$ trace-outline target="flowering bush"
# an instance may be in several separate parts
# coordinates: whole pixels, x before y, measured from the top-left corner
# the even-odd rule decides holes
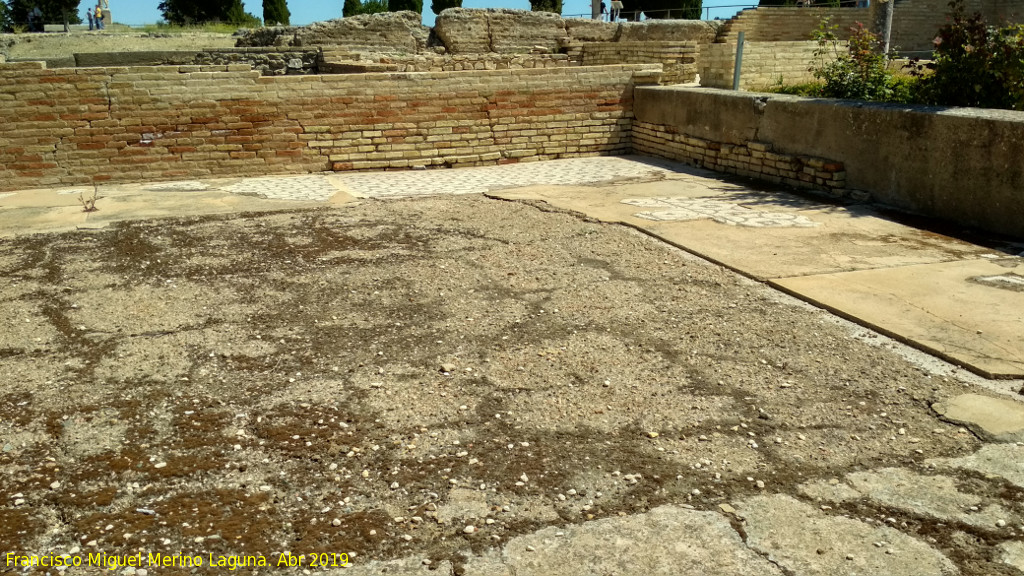
[[[879,38],[859,23],[853,28],[845,51],[836,34],[836,28],[827,17],[821,23],[815,35],[818,45],[815,54],[816,63],[811,70],[815,78],[821,82],[819,95],[825,97],[874,101],[906,101],[910,96],[907,81],[898,79],[890,70],[887,55],[879,53]]]
[[[921,98],[924,103],[942,105],[982,107],[1024,110],[1024,25],[1019,24],[998,28],[987,26],[978,13],[968,17],[964,11],[963,0],[952,0],[951,5],[951,22],[940,29],[935,40],[934,60],[922,67],[932,73],[919,72],[921,79]]]

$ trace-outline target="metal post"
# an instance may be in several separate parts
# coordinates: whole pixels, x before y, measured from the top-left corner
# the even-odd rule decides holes
[[[883,41],[884,46],[883,51],[887,58],[891,45],[891,33],[894,11],[895,0],[887,0],[886,5],[885,18],[884,22]]]
[[[742,66],[742,60],[745,36],[744,31],[740,31],[738,34],[735,62],[734,67],[733,90],[739,90]]]

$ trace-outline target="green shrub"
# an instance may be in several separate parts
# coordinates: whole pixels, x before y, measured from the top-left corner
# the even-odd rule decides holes
[[[1019,24],[998,28],[988,26],[979,14],[967,17],[962,0],[953,0],[950,4],[950,23],[940,29],[936,38],[933,61],[923,67],[932,73],[921,73],[921,95],[926,104],[980,107],[1024,110],[1024,25]]]
[[[819,96],[833,98],[854,99],[883,102],[909,102],[914,99],[918,80],[910,77],[897,77],[890,69],[889,56],[880,52],[878,37],[858,23],[852,29],[845,52],[836,34],[837,26],[831,24],[830,19],[824,18],[815,34],[819,46],[815,51],[815,64],[812,68],[813,75],[821,84]]]

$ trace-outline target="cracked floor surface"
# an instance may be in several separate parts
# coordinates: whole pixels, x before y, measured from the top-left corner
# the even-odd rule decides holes
[[[269,566],[244,568],[247,573],[320,571],[353,574],[525,575],[530,574],[908,574],[1021,575],[1024,446],[983,443],[964,428],[938,420],[929,406],[976,389],[967,381],[911,363],[894,349],[866,341],[881,338],[628,228],[534,205],[474,196],[368,200],[341,207],[113,223],[106,229],[1,239],[0,367],[7,376],[0,404],[0,554],[111,558],[142,554],[146,574],[223,574],[218,558],[263,559]],[[155,567],[144,563],[157,552],[171,558],[200,557],[203,566]],[[55,571],[67,574],[110,573],[95,565]],[[45,573],[53,568],[6,566],[7,572]],[[324,568],[309,566],[314,553],[328,561]],[[301,567],[278,566],[303,554]],[[352,567],[331,566],[345,553]]]

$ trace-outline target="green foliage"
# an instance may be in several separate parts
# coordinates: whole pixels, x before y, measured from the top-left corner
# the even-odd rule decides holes
[[[388,0],[356,0],[345,0],[343,11],[343,16],[348,17],[363,14],[371,14],[389,12],[389,5]]]
[[[819,46],[815,51],[815,64],[812,69],[814,77],[822,83],[820,96],[824,97],[885,102],[904,101],[909,97],[907,81],[897,81],[889,68],[887,56],[879,52],[879,38],[859,23],[851,30],[848,45],[844,51],[836,33],[838,27],[831,24],[830,18],[824,18],[814,36]]]
[[[79,13],[79,5],[81,0],[8,0],[3,11],[6,16],[6,25],[4,16],[0,14],[0,27],[7,29],[28,25],[28,14],[37,6],[42,14],[41,23],[37,22],[40,28],[43,23],[50,24],[58,24],[62,23],[75,24],[81,23],[81,17]]]
[[[276,25],[290,25],[290,12],[287,6],[286,0],[263,0],[263,21],[267,26]]]
[[[388,0],[388,5],[387,10],[391,12],[412,11],[418,14],[422,14],[423,8],[423,0]]]
[[[934,60],[924,68],[931,70],[931,74],[922,74],[922,99],[929,104],[1024,110],[1024,25],[1017,24],[999,28],[987,26],[979,14],[967,17],[962,0],[952,0],[951,5],[950,23],[941,28],[935,41]]]
[[[431,7],[432,12],[436,15],[438,15],[444,10],[450,8],[458,8],[462,7],[462,0],[432,0]]]
[[[241,0],[162,0],[158,6],[167,22],[179,26],[188,26],[211,22],[223,22],[245,27],[257,27],[261,25],[260,19],[253,15],[245,12]]]
[[[550,12],[561,15],[562,10],[562,0],[530,0],[531,11],[544,12]]]
[[[13,23],[10,17],[10,10],[6,4],[7,3],[0,2],[0,31],[5,32],[9,32],[13,30]]]

